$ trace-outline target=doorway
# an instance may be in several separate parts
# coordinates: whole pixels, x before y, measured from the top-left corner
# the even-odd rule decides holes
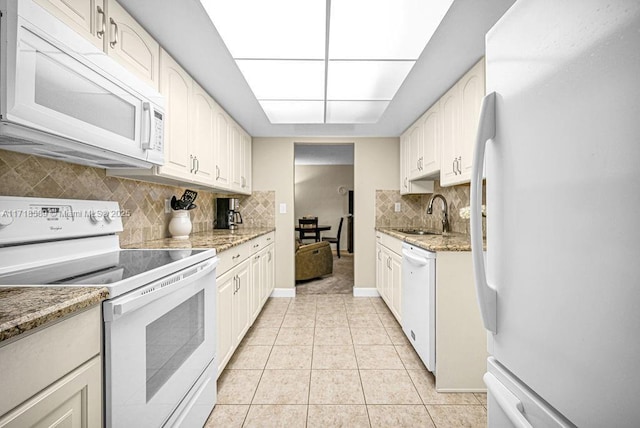
[[[295,190],[294,201],[294,218],[297,227],[299,219],[306,217],[317,217],[319,226],[331,227],[330,229],[321,231],[321,238],[336,237],[340,228],[340,258],[337,253],[337,244],[330,243],[333,258],[332,273],[317,272],[319,277],[308,279],[296,280],[296,294],[352,294],[354,282],[353,257],[355,249],[353,243],[353,226],[355,219],[353,211],[354,171],[354,144],[296,143],[294,147],[294,186]],[[297,254],[296,263],[309,262],[302,259],[302,253]],[[301,244],[314,244],[314,239],[304,239]],[[296,240],[300,237],[296,232]]]

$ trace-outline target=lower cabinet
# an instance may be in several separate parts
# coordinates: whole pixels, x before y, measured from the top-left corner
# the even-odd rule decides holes
[[[379,293],[399,323],[401,322],[402,273],[401,241],[397,239],[378,233],[377,235],[376,254],[377,258],[376,263],[376,286]]]
[[[101,333],[101,308],[97,306],[79,314],[68,317],[59,322],[16,341],[0,347],[0,365],[3,371],[0,392],[0,427],[86,427],[98,427],[102,425],[102,362],[100,353]]]
[[[219,376],[249,329],[257,317],[274,287],[274,233],[270,233],[218,254],[220,261],[218,266],[216,283],[218,288],[217,303],[217,343],[216,348]]]

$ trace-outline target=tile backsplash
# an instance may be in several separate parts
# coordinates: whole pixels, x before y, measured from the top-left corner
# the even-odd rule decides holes
[[[399,190],[376,190],[376,227],[412,227],[442,230],[442,203],[439,199],[434,202],[432,215],[426,214],[426,209],[432,194],[418,195],[400,195]],[[440,194],[444,196],[448,205],[448,214],[451,231],[459,233],[469,234],[469,220],[461,218],[459,214],[460,208],[469,206],[470,196],[470,185],[461,185],[449,187],[441,187],[438,181],[435,181],[434,194]],[[395,212],[395,203],[401,203],[401,212]]]

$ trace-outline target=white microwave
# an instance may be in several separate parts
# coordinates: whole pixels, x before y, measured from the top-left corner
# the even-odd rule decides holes
[[[164,122],[163,97],[153,88],[143,82],[88,41],[31,0],[0,0],[0,149],[10,150],[103,168],[149,167],[163,164],[163,130]]]

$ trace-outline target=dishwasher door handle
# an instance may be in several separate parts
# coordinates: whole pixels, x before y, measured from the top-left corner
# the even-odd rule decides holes
[[[421,267],[427,265],[428,261],[428,259],[424,257],[420,257],[405,249],[402,249],[402,253],[404,258],[414,265]]]

